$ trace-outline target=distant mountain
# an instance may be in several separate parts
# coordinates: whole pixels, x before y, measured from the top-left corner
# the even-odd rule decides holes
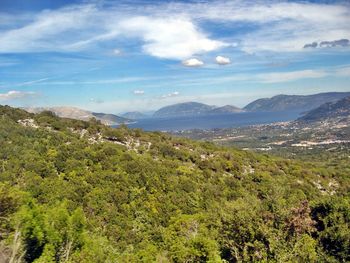
[[[210,106],[202,103],[194,102],[188,102],[184,103],[181,103],[167,106],[160,109],[153,114],[153,117],[162,118],[171,117],[190,116],[197,115],[201,115],[207,113],[214,108],[216,108],[214,106]]]
[[[328,102],[334,102],[348,96],[350,96],[350,92],[331,92],[327,93],[323,93],[311,95],[278,95],[271,98],[264,98],[256,100],[244,107],[243,109],[247,111],[297,111],[301,112],[308,111]]]
[[[36,107],[24,108],[24,111],[25,110],[32,113],[39,113],[43,111],[50,111],[54,112],[57,116],[61,117],[68,118],[83,120],[88,120],[91,118],[95,118],[100,121],[104,124],[109,125],[117,125],[122,123],[126,123],[130,121],[129,119],[125,118],[112,114],[101,113],[97,113],[85,110],[79,108],[73,107],[61,106],[63,107]]]
[[[230,105],[220,107],[212,106],[206,104],[195,102],[187,102],[185,103],[181,103],[167,106],[160,109],[154,113],[153,117],[163,118],[170,117],[181,117],[185,116],[206,115],[225,114],[242,112],[243,110],[237,107]]]
[[[245,111],[235,106],[229,105],[225,105],[227,106],[218,107],[213,109],[209,111],[209,114],[223,114],[236,113],[243,112]]]
[[[128,119],[135,120],[147,118],[147,115],[144,114],[140,112],[136,111],[132,112],[127,112],[121,115],[123,117]]]
[[[322,105],[317,108],[312,110],[307,113],[302,117],[297,120],[302,121],[322,121],[331,118],[346,117],[350,117],[350,96],[345,98],[344,98],[336,102],[332,102],[326,103]]]
[[[131,121],[130,119],[118,116],[118,115],[104,113],[100,113],[92,112],[92,114],[95,118],[99,120],[103,123],[107,125],[116,125],[124,123],[127,123]]]

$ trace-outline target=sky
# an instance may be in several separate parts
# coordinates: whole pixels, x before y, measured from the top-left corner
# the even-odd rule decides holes
[[[282,94],[310,94],[332,91],[350,91],[350,1],[328,1],[212,0],[184,1],[136,0],[132,1],[88,0],[0,0],[0,103],[20,107],[73,106],[97,112],[118,113],[129,111],[153,111],[163,106],[182,102],[195,101],[219,106],[228,104],[242,107],[255,99]]]

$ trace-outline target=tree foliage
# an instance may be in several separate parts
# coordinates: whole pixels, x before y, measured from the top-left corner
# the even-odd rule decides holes
[[[249,262],[346,262],[350,260],[350,227],[349,174],[344,171],[344,162],[339,170],[335,164],[329,169],[308,163],[277,158],[173,137],[159,132],[149,133],[138,130],[131,130],[124,126],[116,129],[109,128],[94,120],[87,122],[59,118],[49,111],[36,115],[8,107],[0,107],[0,262]],[[35,126],[26,125],[18,120],[32,119]]]

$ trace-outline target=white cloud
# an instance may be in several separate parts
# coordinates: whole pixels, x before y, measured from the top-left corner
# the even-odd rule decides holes
[[[291,51],[302,51],[305,43],[311,43],[315,41],[341,39],[345,38],[349,39],[350,33],[350,25],[349,21],[350,13],[350,6],[344,3],[335,3],[329,4],[301,2],[296,3],[273,0],[269,1],[245,1],[241,0],[231,1],[226,1],[201,2],[190,4],[169,5],[168,12],[176,10],[184,12],[191,15],[192,19],[202,21],[219,21],[225,24],[227,28],[235,29],[236,27],[243,28],[245,24],[251,25],[254,24],[254,30],[247,31],[243,30],[233,38],[239,43],[239,48],[250,53],[261,51],[274,51],[278,52]]]
[[[122,8],[100,9],[93,5],[77,5],[52,11],[44,11],[36,15],[31,22],[13,29],[0,31],[0,52],[26,52],[49,51],[75,51],[89,48],[98,42],[110,41],[119,38],[135,38],[143,40],[141,46],[143,51],[147,54],[157,57],[171,59],[183,59],[194,54],[199,54],[212,51],[228,45],[220,41],[211,39],[196,26],[190,18],[176,15],[171,15],[165,14],[155,17],[151,14],[145,16],[137,13],[144,13],[141,11],[130,12],[130,10],[123,12]],[[116,49],[113,52],[119,56],[120,50]]]
[[[144,93],[144,90],[134,90],[133,93],[135,95],[144,95],[145,91]]]
[[[5,26],[0,27],[0,52],[71,51],[103,47],[97,42],[116,42],[120,39],[133,38],[142,40],[141,44],[137,43],[146,54],[157,57],[171,59],[182,60],[195,55],[212,51],[238,43],[238,48],[247,52],[268,51],[302,51],[305,44],[317,41],[332,41],[336,39],[350,39],[350,5],[339,3],[328,4],[301,2],[283,2],[275,0],[265,1],[248,1],[238,0],[232,1],[219,0],[215,1],[197,1],[170,3],[150,2],[143,5],[136,5],[114,2],[108,4],[108,9],[101,5],[74,5],[55,10],[48,10],[33,14],[12,14],[0,13],[0,25],[3,20]],[[254,25],[254,30],[241,30],[231,38],[214,39],[205,31],[207,22],[221,22],[234,33],[237,27],[244,29],[245,24]]]
[[[161,98],[164,99],[178,96],[181,94],[177,91],[174,91],[174,92],[167,94],[162,95]]]
[[[14,90],[4,93],[0,93],[0,100],[3,101],[18,99],[24,98],[37,96],[37,93],[33,92],[26,92]]]
[[[210,39],[195,26],[191,20],[180,17],[172,18],[153,18],[141,16],[124,20],[120,24],[122,31],[131,36],[141,37],[145,43],[142,48],[146,53],[156,57],[172,59],[183,59],[190,56],[215,50],[228,45],[220,41],[212,40]]]
[[[221,56],[217,56],[215,59],[216,63],[220,65],[227,65],[231,63],[231,62],[230,58]]]
[[[91,5],[83,5],[81,6],[73,6],[53,11],[43,11],[35,16],[32,22],[11,30],[1,32],[0,39],[0,52],[19,52],[56,51],[63,50],[65,46],[71,42],[78,41],[85,34],[89,33],[89,28],[94,28],[93,21],[89,19],[96,11],[95,7]],[[61,37],[63,33],[65,37]]]
[[[185,60],[181,63],[185,66],[190,67],[199,67],[204,65],[204,62],[200,60],[195,58],[192,58],[190,59]]]

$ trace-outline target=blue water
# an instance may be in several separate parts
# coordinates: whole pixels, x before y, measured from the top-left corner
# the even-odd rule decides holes
[[[240,113],[217,115],[195,116],[188,117],[164,118],[153,118],[138,120],[136,123],[128,124],[128,127],[133,128],[141,128],[150,131],[173,131],[195,129],[206,129],[223,128],[240,127],[258,124],[264,124],[276,122],[296,120],[300,116],[300,112],[246,112],[244,113]]]

